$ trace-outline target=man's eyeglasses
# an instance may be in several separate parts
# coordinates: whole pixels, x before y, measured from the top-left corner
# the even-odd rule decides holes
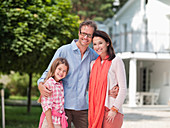
[[[92,38],[92,35],[90,34],[84,33],[80,31],[80,33],[83,37],[87,36],[88,38]]]

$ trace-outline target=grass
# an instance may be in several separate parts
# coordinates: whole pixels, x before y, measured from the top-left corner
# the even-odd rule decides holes
[[[5,109],[5,128],[38,128],[39,121],[42,110],[41,106],[32,106],[31,108],[31,112],[29,113],[27,113],[27,106],[7,106],[6,104]],[[14,96],[10,96],[9,100],[14,100],[14,101],[19,99],[22,100],[26,100],[27,98],[28,97]],[[2,116],[1,105],[0,106],[0,128],[1,128],[2,124]],[[35,100],[39,99],[36,97],[34,98],[30,98],[34,100]],[[71,127],[74,128],[74,126]],[[0,102],[1,103],[1,99]]]
[[[42,111],[41,107],[31,107],[31,112],[29,113],[27,113],[27,107],[25,106],[5,106],[5,124],[6,128],[36,128],[38,127],[40,115]],[[2,118],[0,114],[0,128],[2,124],[1,125]],[[1,110],[1,106],[0,108]]]
[[[12,100],[27,100],[27,96],[10,96],[9,99]],[[32,95],[31,100],[37,100],[39,98],[35,96],[33,96]]]
[[[31,112],[29,113],[27,113],[27,106],[7,106],[6,104],[5,109],[5,128],[38,128],[39,122],[40,117],[42,110],[41,106],[32,106],[31,108]],[[14,101],[15,103],[15,100],[27,100],[27,97],[15,96],[10,96],[10,98],[9,99]],[[2,124],[2,116],[1,105],[0,106],[0,128],[1,128]],[[36,100],[39,98],[37,97],[31,97],[32,100]],[[1,104],[1,100],[0,99],[0,104]],[[74,128],[74,126],[71,127]]]
[[[31,108],[31,112],[29,113],[27,113],[27,106],[7,106],[6,104],[5,109],[5,128],[38,128],[39,121],[41,112],[42,112],[42,110],[41,106],[32,106]],[[27,99],[26,95],[25,97],[19,96],[10,96],[9,99],[10,100],[15,102],[15,100],[27,100]],[[1,108],[1,104],[0,106],[0,128],[1,128],[2,124],[2,119],[1,112],[2,114]],[[36,100],[39,98],[37,97],[31,97],[31,100]],[[1,103],[1,99],[0,102]]]

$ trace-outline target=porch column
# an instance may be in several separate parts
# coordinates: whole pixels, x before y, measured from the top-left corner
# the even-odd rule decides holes
[[[137,84],[137,63],[136,65],[137,60],[133,58],[131,60],[130,58],[129,71],[129,107],[135,107],[136,105],[136,90],[137,86],[136,88]]]

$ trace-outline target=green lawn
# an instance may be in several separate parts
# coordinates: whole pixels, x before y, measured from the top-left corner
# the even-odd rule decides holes
[[[41,107],[33,107],[31,108],[31,112],[29,113],[27,113],[27,107],[25,106],[5,106],[5,124],[6,128],[38,128],[39,120],[42,109],[41,111]],[[2,124],[2,122],[1,115],[0,116],[0,128]],[[1,106],[0,108],[1,110]],[[1,114],[1,112],[0,113]]]
[[[12,100],[27,100],[28,97],[26,96],[10,96],[9,99]],[[32,95],[31,100],[36,100],[40,97],[33,96]]]
[[[27,113],[27,106],[12,106],[14,105],[10,106],[6,105],[5,108],[5,128],[38,128],[39,121],[42,110],[41,106],[32,106],[31,108],[31,112],[29,113]],[[10,96],[9,100],[13,100],[11,101],[15,102],[15,100],[27,100],[27,97],[17,96]],[[1,104],[0,106],[0,128],[1,128],[2,124],[2,117]],[[36,101],[39,98],[37,97],[32,97],[31,99]],[[1,103],[1,98],[0,100],[0,105]],[[8,102],[7,100],[4,102]],[[74,128],[74,126],[71,127]]]

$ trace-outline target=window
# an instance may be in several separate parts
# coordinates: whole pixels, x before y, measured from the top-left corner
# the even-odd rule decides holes
[[[124,24],[123,28],[124,26],[124,50],[127,51],[127,24]]]
[[[112,40],[112,34],[113,28],[111,27],[109,27],[109,35]]]
[[[140,68],[140,87],[139,91],[141,91],[146,92],[150,90],[150,82],[151,74],[151,70],[150,70],[147,68]]]

